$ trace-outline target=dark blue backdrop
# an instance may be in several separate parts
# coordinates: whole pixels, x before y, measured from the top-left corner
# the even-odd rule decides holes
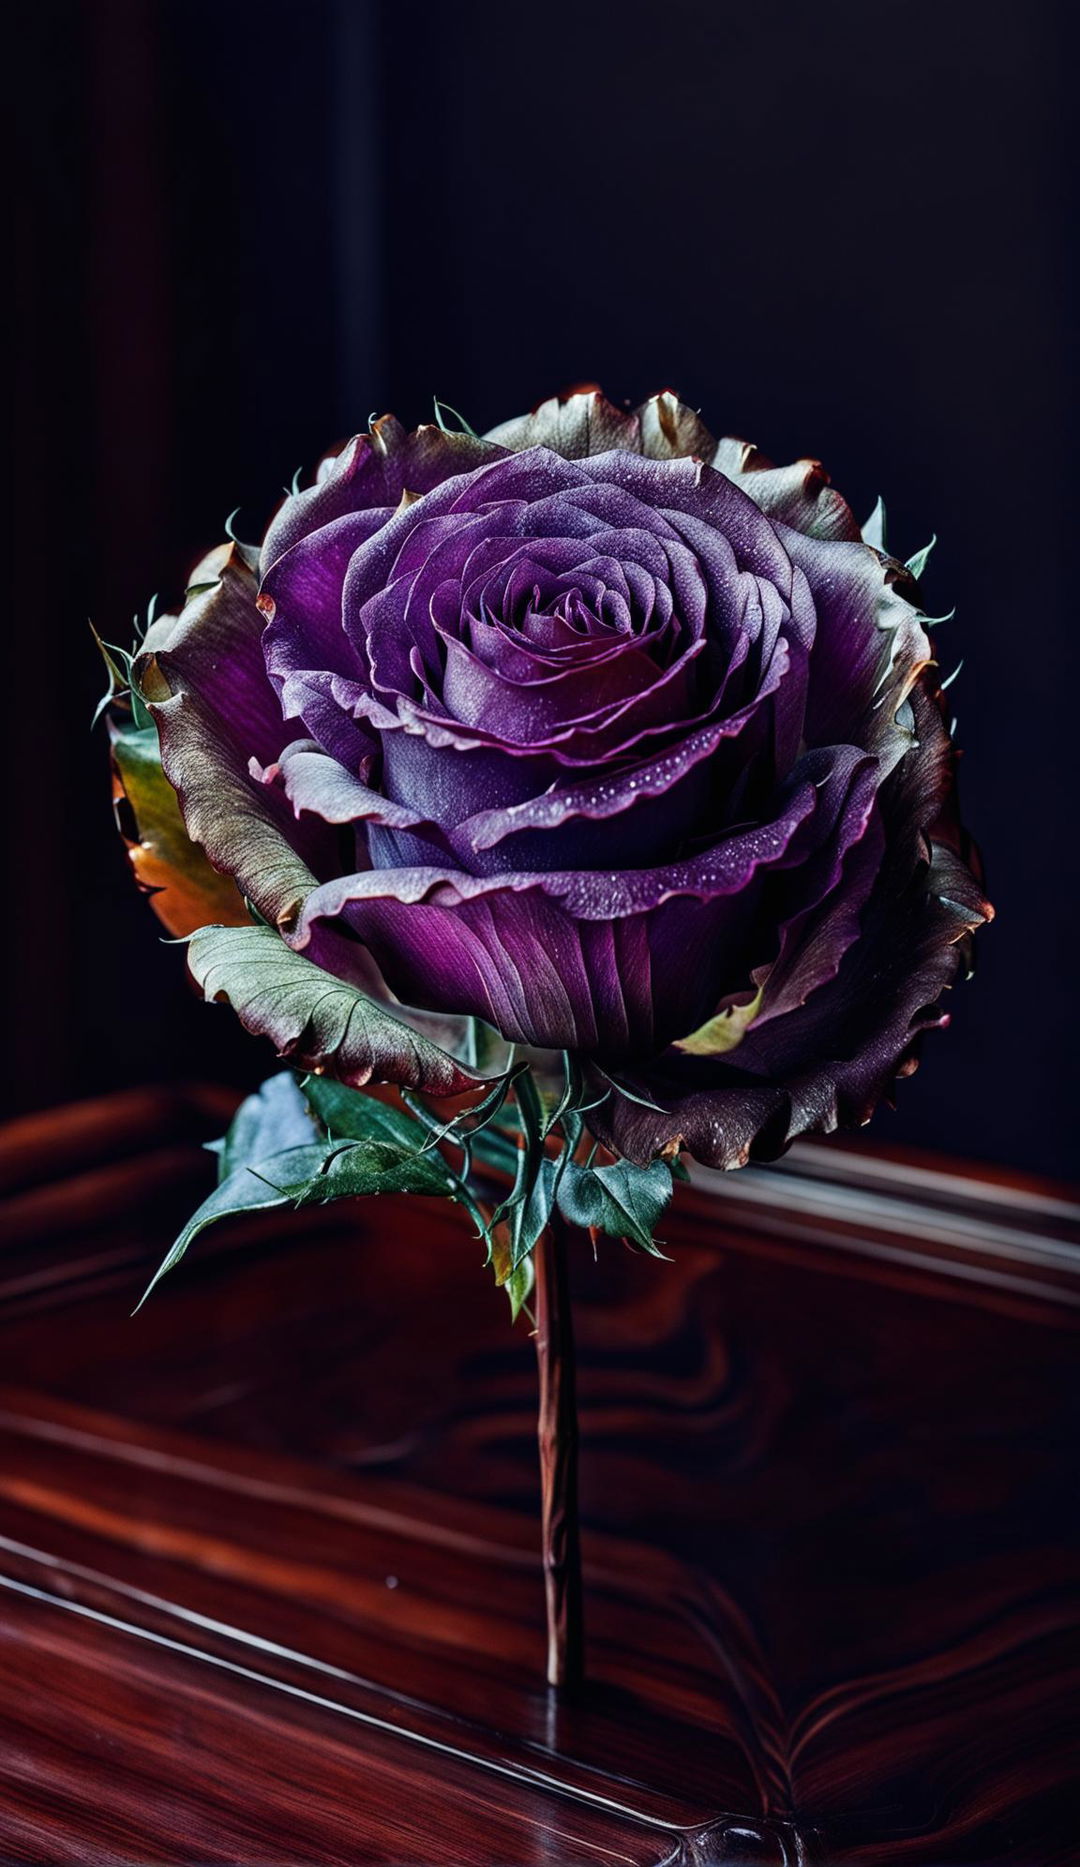
[[[253,530],[299,464],[382,408],[425,419],[435,390],[482,427],[574,380],[596,378],[617,398],[673,384],[716,426],[748,435],[780,458],[818,453],[860,510],[885,493],[894,547],[905,553],[940,535],[926,587],[934,610],[959,609],[938,636],[943,661],[966,663],[955,686],[967,816],[983,843],[999,922],[983,939],[979,979],[954,997],[954,1024],[874,1132],[1021,1166],[1071,1173],[1077,1019],[1074,979],[1076,626],[1072,597],[1071,386],[1065,369],[1069,203],[1064,188],[1068,50],[1050,0],[1019,9],[972,0],[734,6],[723,0],[575,0],[516,12],[490,0],[379,9],[363,0],[38,0],[20,51],[19,299],[24,325],[18,379],[14,641],[18,698],[10,728],[8,914],[15,940],[8,1090],[24,1106],[166,1072],[249,1076],[263,1065],[222,1014],[192,1010],[177,953],[158,947],[108,824],[103,751],[85,731],[98,680],[83,637],[87,611],[114,636],[155,588],[175,594],[188,564],[239,502]]]

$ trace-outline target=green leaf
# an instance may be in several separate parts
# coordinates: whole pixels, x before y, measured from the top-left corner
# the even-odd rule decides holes
[[[185,1224],[136,1307],[141,1308],[161,1278],[178,1263],[193,1240],[211,1224],[240,1213],[274,1208],[291,1204],[290,1182],[304,1183],[318,1171],[326,1155],[325,1143],[317,1142],[310,1145],[290,1148],[270,1155],[259,1163],[239,1167],[219,1184]]]
[[[193,933],[187,950],[190,972],[208,1000],[228,1001],[247,1030],[272,1040],[280,1056],[319,1075],[324,1070],[353,1087],[360,1087],[373,1078],[410,1086],[438,1096],[459,1094],[479,1086],[481,1080],[439,1047],[354,986],[336,979],[287,946],[274,929],[249,925],[242,927],[206,926]]]
[[[886,551],[886,516],[884,503],[880,495],[872,512],[862,528],[861,535],[864,542],[883,553]]]
[[[160,1278],[178,1262],[194,1238],[209,1225],[237,1213],[288,1206],[322,1205],[338,1199],[391,1193],[451,1197],[465,1206],[491,1250],[490,1234],[470,1187],[428,1143],[428,1125],[371,1095],[363,1095],[331,1079],[310,1076],[301,1087],[289,1070],[276,1073],[241,1104],[224,1139],[209,1145],[219,1158],[219,1184],[185,1225],[143,1297],[143,1303]]]
[[[414,1117],[372,1095],[350,1088],[330,1077],[309,1075],[303,1081],[301,1094],[333,1140],[382,1141],[419,1152],[427,1142],[427,1131]]]
[[[652,1231],[672,1194],[672,1174],[667,1162],[659,1159],[642,1168],[621,1160],[607,1167],[568,1163],[558,1191],[558,1210],[572,1224],[602,1231],[616,1238],[625,1238],[656,1257],[664,1255],[653,1241]]]
[[[241,1103],[224,1138],[208,1145],[219,1156],[219,1181],[223,1181],[242,1168],[293,1148],[314,1145],[320,1138],[294,1074],[285,1070],[271,1077]]]
[[[565,1152],[556,1159],[542,1158],[524,1198],[511,1212],[510,1231],[512,1270],[516,1272],[533,1250],[549,1222],[567,1157]]]
[[[396,1193],[453,1197],[457,1180],[439,1154],[417,1152],[389,1141],[364,1140],[333,1150],[320,1171],[304,1182],[297,1181],[287,1189],[296,1205],[321,1204],[340,1198]]]
[[[935,533],[927,544],[906,561],[906,567],[916,581],[922,577],[928,561],[937,541]]]

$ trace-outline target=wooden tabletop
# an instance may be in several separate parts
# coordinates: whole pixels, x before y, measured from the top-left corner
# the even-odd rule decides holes
[[[140,1091],[14,1124],[0,1142],[0,1861],[13,1862],[383,1863],[385,1867],[793,1867],[797,1863],[1063,1867],[1080,1859],[1075,1733],[1078,1627],[1076,1476],[1080,1210],[1061,1188],[863,1147],[803,1146],[780,1168],[698,1178],[664,1228],[671,1264],[605,1244],[575,1261],[589,1677],[580,1699],[558,1703],[543,1685],[543,1596],[538,1562],[534,1360],[526,1323],[514,1330],[463,1218],[448,1204],[389,1200],[245,1221],[207,1235],[134,1320],[129,1313],[169,1239],[212,1176],[201,1142],[222,1128],[230,1096],[204,1089]]]

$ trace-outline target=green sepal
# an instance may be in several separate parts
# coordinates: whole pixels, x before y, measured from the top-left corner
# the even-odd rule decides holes
[[[509,1174],[513,1178],[517,1169],[519,1149],[512,1135],[500,1126],[490,1125],[469,1141],[471,1158],[482,1168],[486,1166],[499,1175]]]
[[[461,432],[475,439],[480,439],[476,431],[459,412],[437,396],[434,396],[433,402],[436,424],[445,433]],[[444,414],[453,416],[457,424],[457,428],[451,428],[444,418]]]
[[[128,709],[132,723],[138,729],[152,728],[152,718],[141,696],[137,682],[133,678],[133,662],[139,647],[138,643],[129,651],[105,642],[91,622],[90,627],[96,645],[105,664],[109,685],[97,703],[90,726],[95,727],[110,706],[121,704]]]
[[[883,499],[879,496],[873,510],[861,530],[862,541],[884,554],[886,550],[886,513]]]
[[[528,1066],[522,1063],[500,1077],[486,1095],[446,1123],[432,1129],[423,1145],[430,1149],[445,1141],[462,1148],[467,1158],[475,1137],[494,1122],[502,1109],[508,1094]]]
[[[928,543],[906,561],[906,568],[917,582],[922,577],[931,554],[937,542],[936,534],[934,534]]]

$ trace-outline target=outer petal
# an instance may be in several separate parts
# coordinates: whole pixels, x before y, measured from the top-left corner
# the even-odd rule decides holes
[[[490,442],[425,424],[410,434],[391,415],[374,422],[369,433],[357,435],[325,463],[314,486],[285,499],[269,528],[260,553],[263,572],[298,541],[344,515],[377,511],[382,521],[391,516],[406,494],[423,495],[449,477],[470,471],[498,457],[501,450]]]
[[[816,459],[805,458],[780,468],[752,444],[729,438],[719,441],[709,463],[739,484],[767,515],[814,538],[858,541],[861,531],[845,499],[833,488],[825,468]]]
[[[967,938],[989,915],[966,867],[949,850],[935,846],[926,889],[918,889],[892,916],[886,953],[869,933],[850,949],[836,984],[807,1008],[799,1039],[808,1061],[800,1067],[784,1067],[782,1020],[775,1025],[779,1047],[775,1070],[742,1068],[744,1045],[734,1052],[731,1067],[699,1066],[688,1058],[681,1066],[668,1059],[629,1079],[632,1088],[664,1106],[663,1115],[616,1094],[590,1117],[593,1131],[605,1145],[642,1164],[679,1139],[701,1163],[725,1169],[741,1166],[750,1158],[775,1158],[798,1134],[863,1125],[897,1079],[916,1068],[921,1033],[949,1022],[940,1001],[965,959]],[[766,1063],[760,1048],[754,1062]]]
[[[581,458],[618,449],[663,460],[693,455],[707,461],[717,444],[698,416],[667,389],[632,411],[621,410],[593,387],[546,400],[532,413],[507,422],[490,431],[487,438],[517,452],[541,444],[568,458]]]
[[[250,919],[232,880],[213,869],[202,850],[187,835],[175,793],[163,773],[157,729],[109,719],[114,775],[114,808],[138,885],[148,894],[155,913],[171,934],[181,938],[207,923],[244,924]]]
[[[701,1018],[710,997],[708,978],[719,953],[743,945],[751,898],[738,892],[708,900],[682,898],[625,918],[582,920],[537,888],[525,894],[504,878],[483,894],[473,893],[455,901],[434,894],[410,903],[379,892],[342,903],[341,918],[372,951],[395,990],[408,1002],[438,1009],[453,1006],[486,1020],[510,1041],[616,1058],[655,1049]],[[315,916],[306,928],[307,951],[322,964],[327,925]]]
[[[192,600],[170,626],[156,630],[136,665],[136,677],[158,727],[164,772],[179,798],[188,834],[268,919],[286,927],[294,921],[304,897],[317,885],[315,864],[332,873],[333,837],[323,826],[297,829],[287,800],[250,775],[250,758],[270,766],[291,737],[266,674],[260,643],[263,621],[255,602],[255,576],[237,547],[225,547],[217,560],[218,583]]]
[[[629,412],[620,411],[597,388],[544,402],[533,413],[501,424],[486,437],[516,452],[540,444],[575,460],[616,448],[658,459],[694,457],[710,464],[741,486],[766,514],[814,537],[855,540],[861,536],[856,520],[819,461],[806,458],[780,468],[750,442],[729,438],[717,442],[698,415],[668,389]]]
[[[553,397],[539,405],[533,413],[512,419],[490,431],[485,438],[515,452],[542,445],[567,458],[577,459],[618,447],[640,452],[640,427],[636,414],[619,410],[596,388]]]
[[[897,1079],[916,1068],[921,1032],[947,1022],[941,996],[968,961],[971,933],[993,915],[970,865],[951,844],[948,814],[944,840],[928,840],[927,829],[941,820],[942,802],[952,795],[952,756],[936,697],[920,685],[912,694],[920,747],[892,775],[882,802],[891,828],[886,858],[861,923],[859,938],[850,944],[834,977],[789,1014],[751,1026],[728,1062],[680,1060],[670,1051],[630,1082],[665,1109],[663,1116],[615,1095],[591,1119],[600,1140],[641,1162],[681,1137],[695,1157],[711,1166],[736,1167],[751,1157],[772,1158],[800,1133],[863,1124]]]
[[[918,612],[901,590],[895,565],[867,544],[816,540],[781,525],[777,534],[807,582],[816,606],[817,630],[810,662],[805,731],[809,744],[834,743],[841,739],[863,745],[890,767],[906,752],[912,740],[902,715],[903,702],[934,654]]]
[[[281,1056],[304,1068],[331,1075],[355,1088],[375,1080],[407,1085],[436,1096],[456,1095],[478,1086],[482,1078],[354,986],[332,978],[289,948],[271,928],[249,926],[240,928],[206,927],[193,934],[188,950],[189,968],[207,1000],[226,999],[250,1033],[269,1038]]]

